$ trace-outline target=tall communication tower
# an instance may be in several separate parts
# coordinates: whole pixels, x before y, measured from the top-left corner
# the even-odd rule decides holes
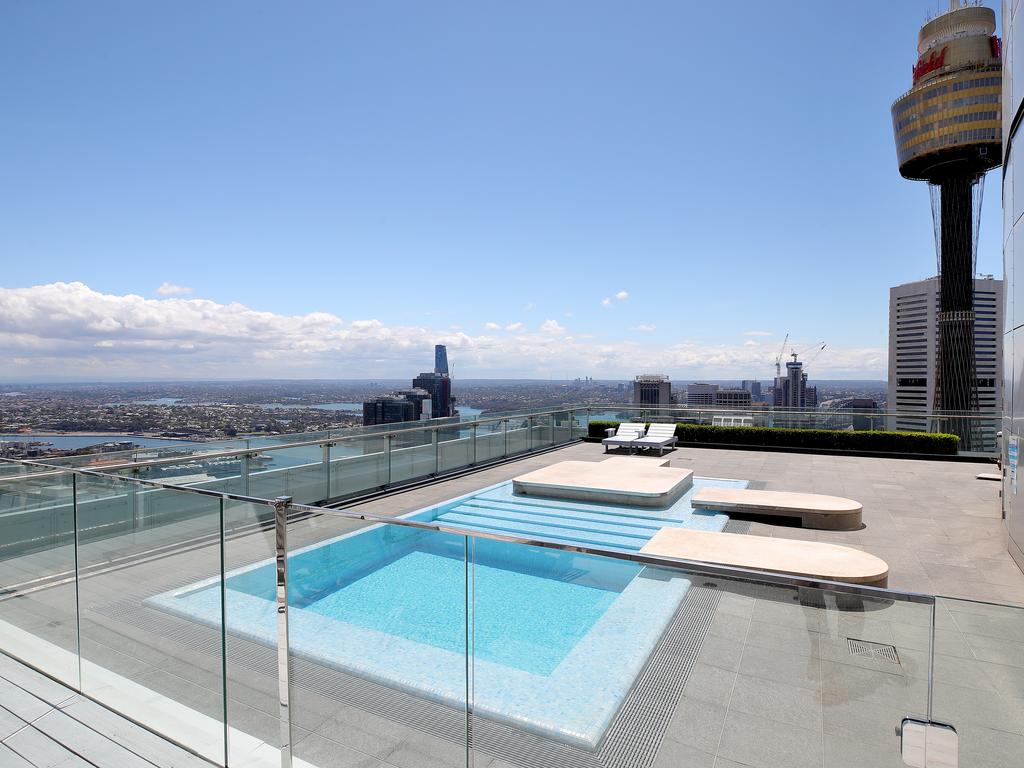
[[[949,10],[927,22],[920,30],[911,90],[895,101],[891,109],[900,173],[904,178],[929,182],[940,284],[939,340],[936,395],[934,406],[945,413],[970,413],[978,410],[978,389],[975,369],[973,285],[984,173],[1001,164],[1001,99],[1002,77],[1001,44],[995,33],[995,14],[991,8],[950,0]],[[947,419],[942,429],[960,436],[962,450],[970,450],[978,438],[976,425],[969,419]]]

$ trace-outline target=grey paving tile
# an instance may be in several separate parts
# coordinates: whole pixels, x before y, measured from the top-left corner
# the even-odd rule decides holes
[[[4,743],[7,747],[22,757],[37,768],[95,768],[86,761],[49,737],[45,734],[30,726],[9,737]]]
[[[98,766],[117,766],[117,768],[152,768],[152,764],[109,738],[97,732],[58,710],[53,710],[34,722],[33,727],[45,734],[58,743],[72,746],[75,752],[87,761]]]
[[[655,759],[649,768],[683,768],[715,768],[715,756],[669,738],[662,741]]]
[[[30,722],[41,716],[52,709],[51,705],[38,698],[6,679],[0,677],[0,703],[8,710],[26,722]]]
[[[690,672],[683,693],[683,697],[724,707],[728,705],[735,684],[736,676],[734,672],[704,663],[697,662]]]
[[[794,726],[774,720],[733,710],[730,710],[726,719],[718,752],[718,756],[757,768],[821,768],[823,759],[823,742],[821,729],[812,730]]]
[[[821,685],[820,659],[812,656],[802,656],[795,653],[779,652],[775,649],[767,649],[748,645],[744,650],[738,671],[745,675],[776,681],[814,690],[818,690]]]
[[[0,742],[26,725],[25,721],[0,705]]]
[[[0,743],[0,764],[5,768],[36,768],[24,758],[12,751],[4,745]]]
[[[805,728],[820,728],[822,721],[822,706],[821,695],[818,690],[741,674],[736,676],[736,682],[730,702],[730,709],[755,715],[765,716],[777,721]]]
[[[82,699],[65,707],[62,711],[138,755],[163,768],[209,768],[209,763],[160,737],[128,721],[106,708],[87,699]]]
[[[664,735],[675,742],[709,754],[716,754],[727,712],[725,707],[691,699],[684,699],[679,702]]]
[[[900,741],[894,734],[886,743],[860,739],[853,735],[826,733],[824,737],[824,767],[829,768],[903,768],[905,764],[902,759]]]

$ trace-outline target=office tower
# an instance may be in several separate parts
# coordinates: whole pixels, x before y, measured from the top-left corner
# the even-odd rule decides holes
[[[439,344],[435,346],[435,365],[434,372],[440,374],[447,376],[449,375],[449,370],[446,346]]]
[[[743,408],[751,406],[752,402],[752,396],[749,390],[742,388],[719,388],[714,396],[714,402],[715,406],[725,408]]]
[[[896,414],[889,416],[889,428],[897,430],[924,431],[947,431],[948,425],[926,417],[932,411],[941,377],[939,366],[941,343],[941,280],[937,276],[890,288],[889,325],[889,371],[887,397],[888,408]],[[975,319],[972,369],[976,372],[977,405],[974,410],[992,415],[1001,404],[1003,363],[1001,336],[1003,317],[1003,282],[988,276],[972,280],[973,312]],[[973,450],[995,450],[995,425],[989,420],[971,420]]]
[[[792,353],[793,360],[786,363],[786,374],[778,376],[775,381],[774,392],[774,407],[800,410],[812,410],[817,408],[817,388],[807,386],[808,377],[797,357],[797,353]]]
[[[418,417],[415,403],[403,396],[398,394],[381,395],[363,403],[363,425],[372,425],[415,421]]]
[[[394,394],[401,396],[414,403],[416,416],[417,419],[427,419],[431,418],[432,410],[432,402],[430,393],[426,390],[421,388],[395,390]]]
[[[661,374],[643,374],[635,377],[633,385],[633,404],[644,406],[671,406],[671,387],[669,377]]]
[[[906,178],[929,182],[940,280],[939,344],[934,407],[947,412],[975,412],[979,406],[974,361],[975,316],[972,292],[984,174],[1001,164],[1001,104],[1002,70],[1000,42],[995,35],[995,15],[991,9],[950,0],[949,10],[926,23],[920,30],[911,90],[892,104],[892,117],[900,173]],[[960,435],[961,449],[974,450],[972,421],[951,418],[943,429]]]
[[[751,393],[751,398],[753,402],[762,402],[762,389],[761,382],[757,380],[744,380],[741,385],[741,388]]]
[[[454,416],[454,401],[451,395],[451,380],[447,375],[434,372],[425,372],[419,374],[412,382],[412,387],[422,389],[429,393],[431,404],[431,418],[442,418]]]
[[[1024,287],[1024,194],[1020,187],[1020,181],[1024,180],[1024,162],[1018,175],[1013,150],[1017,133],[1022,135],[1021,149],[1024,149],[1024,132],[1019,128],[1024,110],[1024,84],[1015,76],[1011,65],[1005,74],[1006,95],[1013,100],[1006,105],[1003,138],[1005,153],[1002,202],[1004,211],[1003,221],[1004,293],[1005,319],[1001,349],[1004,355],[1005,388],[1002,399],[1001,448],[1003,467],[1002,503],[1008,534],[1008,549],[1020,567],[1024,570],[1024,493],[1018,492],[1016,455],[1024,434],[1024,312],[1024,296],[1017,299],[1017,287]],[[1006,56],[1024,56],[1024,6],[1017,2],[1004,4],[1003,22]]]
[[[715,396],[719,389],[718,385],[697,382],[687,385],[686,392],[686,402],[687,406],[715,406]]]

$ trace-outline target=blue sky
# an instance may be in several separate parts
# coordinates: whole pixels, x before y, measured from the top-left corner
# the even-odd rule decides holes
[[[804,348],[828,341],[811,376],[873,378],[885,376],[888,287],[935,273],[935,256],[926,186],[899,178],[889,118],[890,102],[909,87],[918,28],[937,2],[682,2],[434,3],[94,2],[72,4],[8,3],[0,27],[0,168],[0,308],[1,379],[34,376],[400,376],[428,365],[432,341],[445,340],[462,375],[625,377],[649,368],[680,377],[767,377],[786,331]],[[989,175],[979,248],[979,272],[1001,274],[999,172]]]

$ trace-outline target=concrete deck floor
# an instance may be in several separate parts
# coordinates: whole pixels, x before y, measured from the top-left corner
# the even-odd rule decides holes
[[[631,762],[612,755],[608,768],[749,767],[754,768],[895,768],[902,765],[896,729],[904,716],[926,714],[931,606],[870,600],[859,610],[840,610],[832,596],[715,580],[718,596],[707,632],[696,640],[696,658],[670,720],[647,761]],[[1024,752],[1024,611],[971,600],[1024,601],[1024,578],[1005,552],[996,483],[974,480],[980,465],[972,464],[683,448],[665,456],[700,475],[749,479],[755,487],[844,495],[864,503],[864,529],[852,532],[804,531],[789,524],[751,523],[751,534],[817,539],[860,547],[889,561],[892,587],[966,597],[938,601],[933,718],[953,723],[960,733],[961,766],[1012,767]],[[89,577],[81,589],[82,650],[87,659],[215,719],[224,707],[217,633],[141,605],[145,597],[216,573],[216,547],[194,547]],[[325,768],[348,766],[409,768],[465,766],[464,719],[416,720],[414,701],[404,713],[384,712],[367,696],[357,701],[335,670],[304,663],[294,673],[293,729],[297,756]],[[28,741],[42,745],[36,732],[73,754],[84,732],[61,718],[74,706],[106,712],[107,724],[96,718],[92,731],[157,766],[191,765],[155,751],[143,755],[107,711],[63,688],[48,695],[46,711],[16,711],[28,683],[0,680],[0,705],[21,721],[5,745],[33,766],[64,765],[50,743],[29,754]],[[230,725],[274,744],[278,734],[274,651],[228,636],[228,711]],[[579,444],[359,505],[358,509],[392,516],[425,507],[563,459],[601,460],[600,445]],[[0,603],[0,617],[61,647],[74,651],[74,596],[65,584]],[[486,744],[479,734],[474,768],[517,768],[537,765],[510,745]],[[289,536],[296,547],[357,528],[358,523],[317,517],[297,524]],[[266,533],[233,538],[226,548],[229,569],[269,557],[271,549]],[[850,653],[849,638],[894,646],[900,662]],[[99,767],[137,764],[96,759]],[[9,666],[0,668],[0,679],[12,674]]]

